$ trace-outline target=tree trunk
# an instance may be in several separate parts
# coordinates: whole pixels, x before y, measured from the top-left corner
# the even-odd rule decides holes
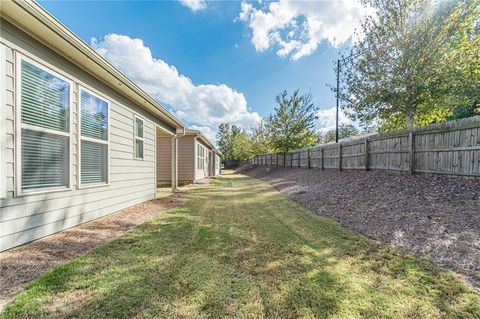
[[[408,115],[406,116],[407,128],[410,130],[414,129],[413,128],[413,117],[412,115]]]

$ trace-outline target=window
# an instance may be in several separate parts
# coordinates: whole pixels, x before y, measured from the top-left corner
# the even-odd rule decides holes
[[[17,131],[18,141],[17,149],[20,150],[18,157],[18,192],[20,193],[53,189],[70,189],[70,120],[71,82],[58,75],[46,70],[41,66],[23,57],[19,57],[17,61],[19,80],[19,100],[18,117],[20,121]]]
[[[135,159],[144,159],[144,120],[138,117],[134,117],[134,133],[135,137],[134,152]]]
[[[80,186],[88,186],[102,184],[108,184],[109,162],[109,105],[108,101],[81,87],[80,92],[80,146]]]
[[[204,147],[200,144],[197,144],[197,169],[204,169],[205,167],[205,155],[206,151]]]

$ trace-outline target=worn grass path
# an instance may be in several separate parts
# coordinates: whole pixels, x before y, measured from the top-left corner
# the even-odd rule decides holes
[[[36,280],[7,307],[3,318],[20,317],[175,318],[374,318],[480,318],[480,298],[452,273],[440,269],[427,261],[375,243],[359,234],[341,227],[337,222],[317,216],[280,194],[269,184],[240,175],[227,175],[218,179],[213,185],[189,189],[182,194],[185,203],[132,230],[124,236],[95,250],[87,255],[58,267]]]

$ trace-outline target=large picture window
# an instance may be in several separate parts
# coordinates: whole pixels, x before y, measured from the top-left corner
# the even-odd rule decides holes
[[[108,154],[109,150],[109,105],[108,101],[93,93],[81,87],[80,92],[80,185],[85,186],[101,184],[106,184],[110,181],[108,179],[109,169],[109,158]]]
[[[19,147],[20,167],[19,182],[20,192],[31,192],[37,190],[70,188],[70,116],[71,82],[32,61],[21,57],[17,60],[19,71],[19,87],[20,121],[18,134],[20,143]]]
[[[202,171],[205,167],[205,160],[206,150],[201,144],[197,144],[197,169],[202,169]]]
[[[134,137],[135,135],[134,153],[135,159],[144,159],[144,120],[138,117],[134,117]]]

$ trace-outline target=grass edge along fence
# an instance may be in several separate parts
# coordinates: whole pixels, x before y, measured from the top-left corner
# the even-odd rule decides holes
[[[420,173],[480,177],[480,116],[476,116],[459,120],[417,127],[412,130],[401,130],[378,134],[367,135],[337,143],[328,143],[286,153],[271,153],[259,155],[251,158],[246,162],[250,164],[263,166],[272,165],[291,167],[301,167],[309,169],[366,170],[384,170],[408,172],[412,174]]]

